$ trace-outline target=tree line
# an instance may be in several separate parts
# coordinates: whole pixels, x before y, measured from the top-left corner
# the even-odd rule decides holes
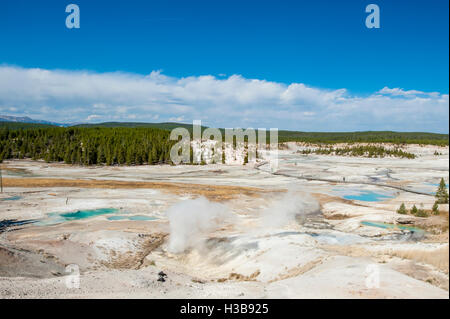
[[[170,163],[170,149],[176,142],[169,139],[170,132],[166,130],[147,128],[57,128],[36,128],[12,130],[5,128],[0,128],[0,162],[7,159],[17,159],[30,158],[36,160],[40,159],[49,162],[64,162],[68,164],[93,165],[98,164],[114,165],[119,164],[133,165],[165,163]]]
[[[363,145],[359,146],[354,146],[341,148],[331,147],[323,147],[315,149],[305,149],[299,152],[302,154],[312,154],[310,153],[326,155],[332,154],[342,156],[349,156],[370,157],[368,158],[377,157],[393,156],[395,157],[413,159],[416,157],[414,154],[404,151],[398,148],[390,149],[381,146],[371,145]]]
[[[311,132],[285,131],[279,130],[279,143],[291,141],[317,144],[329,144],[346,143],[350,144],[355,143],[389,143],[401,145],[406,144],[434,145],[441,146],[449,146],[449,134],[443,134],[420,132],[404,132],[382,131],[345,132]]]
[[[278,130],[278,139],[280,143],[291,142],[301,142],[314,144],[359,143],[389,143],[401,145],[406,144],[436,145],[441,146],[449,146],[449,134],[442,134],[422,132],[405,132],[383,131],[340,132],[307,132]],[[89,128],[101,128],[105,127],[112,128],[150,128],[167,130],[169,131],[177,127],[182,127],[188,129],[192,136],[192,125],[179,123],[143,123],[121,122],[105,122],[107,123],[89,124],[81,124],[74,127],[78,128],[82,127]],[[46,124],[7,122],[0,121],[0,128],[7,127],[11,129],[43,127],[57,127]],[[224,129],[220,129],[223,137],[224,135]],[[202,126],[202,132],[208,127]],[[268,136],[267,137],[267,143],[269,143]]]

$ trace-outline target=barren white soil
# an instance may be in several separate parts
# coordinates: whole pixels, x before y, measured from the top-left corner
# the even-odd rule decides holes
[[[3,162],[2,167],[4,192],[0,196],[0,220],[34,221],[27,224],[0,228],[0,298],[448,298],[449,278],[448,205],[439,205],[440,214],[424,218],[397,214],[396,209],[404,202],[408,210],[413,204],[429,212],[435,200],[433,194],[442,176],[448,184],[449,172],[449,147],[410,145],[404,149],[419,156],[415,159],[342,157],[327,155],[302,155],[296,152],[306,146],[289,142],[289,149],[279,151],[279,168],[274,173],[264,161],[249,164],[115,167],[84,167],[27,160]],[[62,220],[59,214],[106,208],[118,209],[112,213],[76,220]],[[366,225],[361,222],[382,222],[421,228],[421,232],[393,227],[388,229]],[[71,285],[69,270],[74,264],[80,270],[79,289]],[[382,196],[375,201],[365,201],[361,194]],[[161,270],[167,275],[164,282],[158,280]],[[114,216],[123,218],[116,220],[107,219]],[[435,150],[444,155],[434,155]]]

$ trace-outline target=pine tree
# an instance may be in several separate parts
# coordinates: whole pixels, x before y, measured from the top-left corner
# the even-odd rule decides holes
[[[404,203],[402,203],[397,211],[398,214],[407,214],[407,211]]]
[[[129,165],[133,164],[134,162],[135,157],[134,154],[135,154],[134,152],[134,148],[130,147],[127,149],[126,158],[126,164]]]
[[[153,164],[154,163],[158,161],[158,152],[155,144],[152,145],[151,156],[153,160]]]
[[[125,162],[125,156],[123,148],[119,148],[118,150],[118,154],[117,156],[118,160],[118,164],[124,164]]]
[[[436,201],[433,206],[432,209],[432,211],[434,215],[438,215],[440,214],[438,205],[437,201]]]
[[[96,162],[100,164],[105,163],[106,161],[106,157],[104,152],[103,147],[101,144],[98,148],[97,154],[97,158]]]
[[[148,157],[148,161],[147,159],[148,165],[153,165],[153,162],[154,160],[152,156],[152,152],[149,152]]]
[[[416,214],[417,217],[428,217],[428,213],[426,212],[422,209],[418,209],[417,213]]]
[[[64,162],[67,164],[72,164],[72,155],[71,151],[69,147],[67,147],[64,155]]]
[[[416,215],[418,211],[417,207],[414,205],[412,206],[414,207],[412,207],[410,212],[412,215]]]
[[[449,202],[449,196],[446,185],[443,177],[441,180],[437,191],[435,196],[437,199],[437,203],[440,204],[448,204]]]

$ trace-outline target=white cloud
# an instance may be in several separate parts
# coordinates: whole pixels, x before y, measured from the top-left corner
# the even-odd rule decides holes
[[[169,121],[174,122],[180,122],[180,123],[185,121],[185,120],[184,116],[181,116],[177,117],[173,117],[169,118]]]
[[[415,90],[406,90],[399,88],[391,88],[385,87],[379,91],[378,92],[378,93],[388,95],[397,96],[410,97],[421,96],[437,98],[441,95],[437,92],[426,92]]]
[[[90,121],[100,119],[101,117],[101,116],[93,114],[91,115],[89,115],[86,119],[86,121]]]
[[[60,122],[99,121],[177,121],[189,122],[195,119],[203,120],[206,125],[223,127],[240,126],[276,127],[283,129],[313,131],[394,130],[435,131],[448,132],[448,94],[432,93],[387,87],[367,96],[352,95],[347,89],[329,90],[312,87],[302,83],[287,84],[255,79],[248,79],[238,75],[218,78],[210,75],[179,78],[166,76],[160,71],[154,71],[146,76],[119,72],[109,73],[98,73],[83,71],[50,70],[0,66],[0,110],[11,115],[20,115]]]

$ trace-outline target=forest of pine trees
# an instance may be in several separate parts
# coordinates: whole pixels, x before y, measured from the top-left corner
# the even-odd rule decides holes
[[[70,164],[90,165],[99,164],[113,165],[118,164],[134,165],[164,163],[170,163],[170,148],[177,142],[169,139],[170,131],[150,128],[64,128],[39,128],[12,130],[5,128],[0,128],[0,162],[6,159],[20,159],[24,158],[41,159],[50,162],[64,162]]]

